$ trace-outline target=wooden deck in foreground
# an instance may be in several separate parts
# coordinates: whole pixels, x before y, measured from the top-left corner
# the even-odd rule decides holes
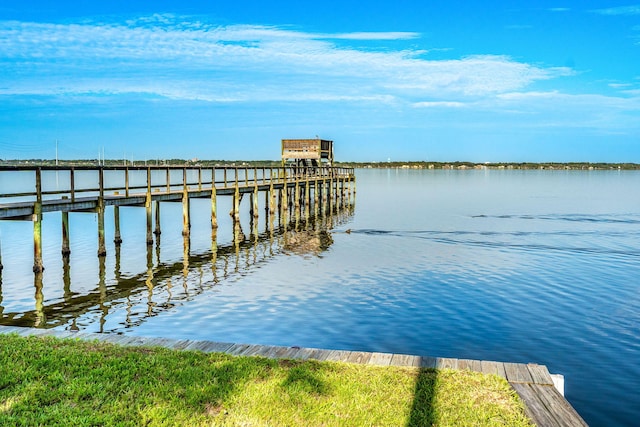
[[[386,366],[408,366],[430,368],[467,370],[489,374],[496,374],[506,379],[525,402],[527,413],[537,426],[543,427],[564,426],[570,427],[587,426],[585,422],[554,385],[552,377],[544,365],[429,357],[422,356],[338,350],[327,350],[310,348],[239,344],[197,340],[140,337],[123,335],[76,332],[6,326],[0,326],[0,334],[9,334],[13,333],[23,336],[49,336],[61,338],[72,338],[90,341],[95,340],[126,346],[137,346],[160,347],[178,350],[195,350],[205,352],[219,352],[239,356],[260,356],[270,358],[307,359]]]

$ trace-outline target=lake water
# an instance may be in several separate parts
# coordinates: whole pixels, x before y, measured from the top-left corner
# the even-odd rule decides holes
[[[60,255],[60,214],[46,214],[43,223],[45,274],[33,278],[32,223],[0,222],[3,263],[0,309],[3,324],[248,343],[372,351],[545,364],[551,372],[565,374],[567,398],[591,426],[633,426],[640,417],[640,172],[628,171],[406,170],[357,170],[357,204],[336,214],[269,232],[263,216],[259,221],[260,236],[251,235],[246,199],[242,222],[247,241],[233,244],[231,219],[219,214],[218,249],[212,251],[208,200],[192,202],[192,235],[186,245],[182,237],[181,204],[162,204],[162,238],[147,251],[144,208],[121,208],[123,244],[118,252],[112,243],[104,260],[97,259],[96,214],[71,213],[71,262],[64,263]],[[219,213],[231,209],[230,198],[219,197]],[[113,228],[107,228],[107,242],[113,239]]]

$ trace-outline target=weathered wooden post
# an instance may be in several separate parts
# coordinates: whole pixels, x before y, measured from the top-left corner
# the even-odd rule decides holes
[[[277,199],[277,195],[274,188],[273,181],[273,177],[272,175],[272,180],[270,184],[269,197],[270,201],[269,206],[269,213],[272,217],[275,214],[276,210]]]
[[[288,190],[287,175],[287,171],[285,167],[284,172],[284,180],[281,201],[282,199],[281,206],[281,211],[282,223],[286,223],[288,215]]]
[[[147,167],[147,186],[145,203],[146,213],[146,244],[149,246],[153,244],[153,234],[152,229],[153,225],[152,220],[152,205],[151,182],[151,171],[150,167]]]
[[[314,216],[318,216],[319,202],[319,187],[320,185],[318,177],[316,176],[314,184]]]
[[[155,206],[155,228],[153,232],[154,235],[159,236],[161,233],[161,220],[160,215],[161,217],[160,208],[160,200],[156,200],[154,204]]]
[[[307,176],[305,184],[305,202],[304,200],[305,208],[305,216],[307,219],[310,215],[310,178]]]
[[[127,166],[125,169],[125,196],[128,197],[129,197],[129,169]]]
[[[61,216],[62,214],[62,247],[61,252],[64,258],[70,255],[69,230],[69,211],[62,211]]]
[[[296,174],[295,181],[295,186],[293,190],[294,206],[294,210],[296,223],[299,222],[301,213],[301,201],[300,180],[299,178]]]
[[[33,271],[36,273],[41,273],[44,269],[42,257],[42,191],[41,172],[41,168],[37,167],[35,171],[36,187],[36,201],[34,205],[34,212],[33,216],[34,226],[33,230],[34,234],[34,262]]]
[[[254,186],[253,197],[253,201],[252,199],[253,205],[253,217],[257,219],[259,218],[259,203],[258,205],[259,200],[258,195],[259,197],[259,189],[257,183]]]
[[[105,209],[104,196],[104,171],[101,166],[98,171],[99,173],[99,195],[97,203],[98,227],[98,256],[102,257],[106,256],[106,252],[104,220]]]
[[[211,180],[211,224],[212,230],[217,230],[218,226],[217,219],[217,198],[215,182],[215,168],[212,168],[211,172],[212,176]],[[213,236],[215,239],[215,234]]]
[[[114,242],[116,246],[119,246],[122,242],[120,227],[120,221],[119,206],[115,204],[114,209],[114,229],[115,227],[114,236]]]
[[[189,236],[190,232],[190,222],[189,201],[190,203],[189,197],[187,179],[187,171],[186,166],[183,170],[183,193],[182,197],[183,215],[183,233],[182,231],[183,236]]]
[[[75,171],[74,167],[71,167],[70,170],[70,189],[71,201],[74,202],[75,202]]]

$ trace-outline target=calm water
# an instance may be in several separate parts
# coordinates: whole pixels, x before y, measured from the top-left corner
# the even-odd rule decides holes
[[[234,246],[229,216],[220,214],[217,251],[212,251],[207,200],[192,202],[192,238],[185,244],[181,235],[181,205],[162,204],[162,235],[159,243],[146,251],[144,208],[120,209],[124,242],[118,254],[112,244],[104,261],[97,259],[96,215],[71,213],[71,263],[63,263],[60,254],[60,214],[44,215],[45,271],[42,278],[34,278],[32,270],[32,223],[0,222],[3,262],[0,308],[2,323],[116,333],[252,343],[404,353],[461,358],[540,363],[566,376],[566,396],[591,426],[635,425],[640,417],[640,194],[640,173],[612,171],[453,171],[359,170],[356,208],[322,219],[292,224],[271,234],[260,218],[260,236],[251,236],[248,215],[242,219],[247,241]],[[219,198],[219,213],[230,210],[229,198]],[[107,229],[108,242],[114,230]]]

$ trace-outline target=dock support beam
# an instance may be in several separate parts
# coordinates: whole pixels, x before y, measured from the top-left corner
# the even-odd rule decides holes
[[[146,244],[149,246],[153,244],[152,221],[152,208],[151,185],[151,169],[147,167],[147,187],[145,203],[146,215]]]
[[[114,242],[116,246],[122,245],[122,241],[120,227],[120,219],[119,206],[115,205],[117,206],[114,206],[114,229],[115,227],[114,236]]]
[[[34,262],[33,271],[38,274],[44,270],[42,255],[42,195],[41,168],[37,168],[35,172],[36,174],[36,201],[34,205],[34,212],[33,216],[34,224],[33,230],[34,236]]]
[[[217,197],[215,185],[215,169],[212,169],[211,172],[212,176],[212,180],[211,185],[212,186],[211,193],[211,224],[212,230],[217,230],[218,226],[217,219]]]
[[[183,193],[182,197],[183,217],[183,233],[182,231],[183,236],[190,236],[190,220],[189,203],[190,203],[188,190],[187,179],[187,171],[185,167],[183,170]]]
[[[105,212],[104,191],[104,172],[103,168],[99,168],[99,196],[97,202],[98,228],[98,256],[102,257],[106,256],[105,233],[105,229],[104,216]]]
[[[161,233],[160,211],[160,201],[156,199],[155,204],[155,228],[153,232],[158,237]]]
[[[62,217],[62,247],[61,252],[64,258],[70,256],[70,250],[69,227],[69,211],[64,211],[61,213]]]
[[[105,233],[104,220],[104,214],[105,208],[104,201],[101,197],[98,202],[97,214],[98,216],[98,256],[102,257],[106,256]]]

